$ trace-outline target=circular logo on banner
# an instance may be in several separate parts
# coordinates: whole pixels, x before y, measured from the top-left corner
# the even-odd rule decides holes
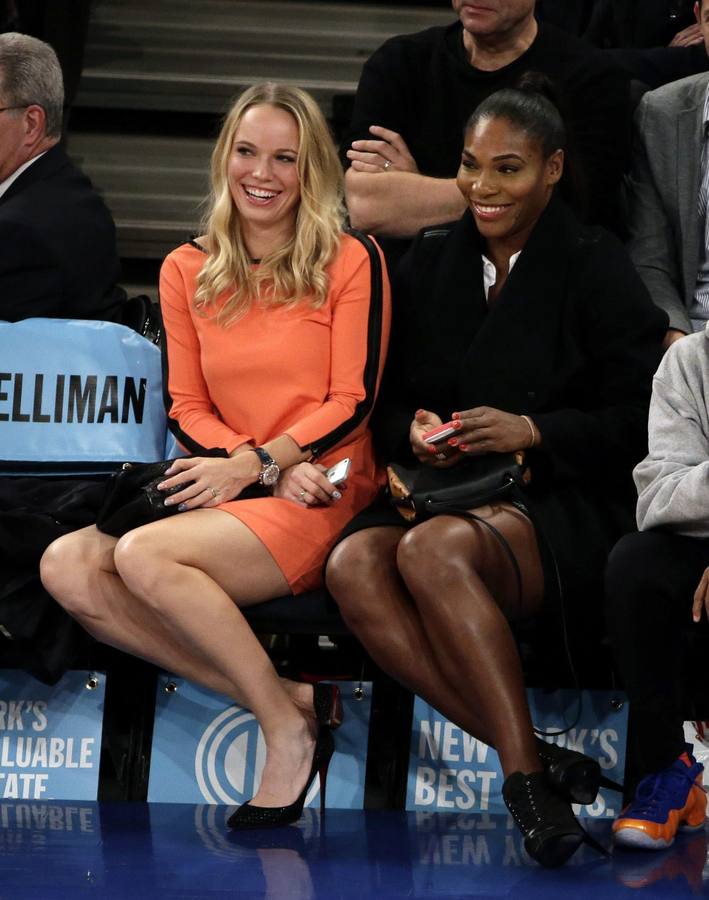
[[[250,799],[257,791],[265,761],[266,749],[262,733],[253,714],[238,707],[230,707],[215,717],[202,733],[195,756],[195,776],[201,793],[207,803],[218,804],[238,805]],[[319,779],[315,779],[305,802],[310,803],[317,795],[319,788]]]

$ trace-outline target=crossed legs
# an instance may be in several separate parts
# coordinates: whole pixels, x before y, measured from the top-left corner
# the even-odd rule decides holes
[[[400,528],[373,528],[351,535],[334,550],[327,568],[327,584],[350,628],[354,631],[378,665],[471,734],[497,748],[505,774],[540,770],[517,650],[507,619],[534,615],[543,602],[543,573],[533,526],[524,514],[506,503],[474,511],[483,516],[506,537],[521,569],[523,591],[519,597],[513,567],[499,541],[482,525],[460,518],[440,515],[406,532]]]
[[[41,578],[49,591],[95,638],[229,696],[252,711],[262,727],[267,748],[266,764],[255,805],[282,806],[294,801],[308,778],[314,744],[314,725],[278,677],[268,657],[238,608],[289,593],[287,582],[266,548],[246,526],[228,513],[214,509],[197,510],[132,531],[118,541],[90,527],[61,538],[49,547],[41,562]]]

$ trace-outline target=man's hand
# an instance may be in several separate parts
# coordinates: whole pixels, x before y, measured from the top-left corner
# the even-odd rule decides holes
[[[703,35],[699,24],[694,23],[676,34],[668,46],[673,47],[687,47],[693,45],[703,43]]]
[[[417,165],[404,140],[398,133],[380,126],[372,125],[369,129],[370,133],[377,139],[366,139],[354,141],[350,150],[347,151],[347,157],[353,162],[351,167],[354,171],[373,173],[381,173],[389,171],[407,172],[418,174]]]

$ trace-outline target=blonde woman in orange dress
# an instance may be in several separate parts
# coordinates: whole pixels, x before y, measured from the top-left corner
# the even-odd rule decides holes
[[[167,339],[169,414],[176,435],[194,458],[176,460],[161,487],[185,486],[164,501],[177,506],[179,514],[136,529],[117,540],[89,527],[62,538],[49,547],[40,565],[43,582],[60,604],[98,639],[229,696],[253,712],[263,731],[268,753],[258,793],[229,820],[233,828],[280,825],[299,817],[307,789],[318,770],[325,773],[332,751],[332,736],[310,686],[280,679],[239,609],[289,593],[298,594],[321,585],[323,562],[344,525],[373,499],[381,482],[367,424],[383,365],[389,326],[389,290],[379,251],[370,238],[363,241],[343,231],[341,167],[323,116],[313,98],[298,89],[268,83],[248,89],[228,113],[213,154],[211,203],[204,236],[173,251],[161,267],[160,294]],[[345,491],[325,479],[324,470],[346,456],[353,460]],[[238,499],[243,490],[259,482],[268,493],[254,499]],[[229,458],[199,458],[200,448],[224,447]]]

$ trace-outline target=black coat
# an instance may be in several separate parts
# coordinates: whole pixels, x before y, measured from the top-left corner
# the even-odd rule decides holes
[[[652,377],[660,358],[660,343],[667,327],[667,316],[654,305],[621,244],[603,229],[582,226],[561,200],[551,200],[492,307],[487,307],[482,282],[481,240],[470,212],[455,224],[423,230],[402,261],[393,285],[394,317],[390,355],[373,428],[383,458],[412,462],[407,431],[417,408],[427,408],[447,422],[452,412],[484,405],[531,416],[540,430],[543,445],[529,454],[533,475],[528,501],[537,521],[542,545],[551,549],[558,563],[565,588],[572,589],[601,577],[608,551],[620,535],[634,527],[635,493],[631,477],[632,467],[646,454],[648,409]]]
[[[60,145],[55,145],[20,175],[0,198],[0,319],[15,321],[35,316],[116,320],[120,318],[119,308],[126,295],[116,284],[120,271],[115,242],[115,228],[109,211],[86,177],[73,165]]]

